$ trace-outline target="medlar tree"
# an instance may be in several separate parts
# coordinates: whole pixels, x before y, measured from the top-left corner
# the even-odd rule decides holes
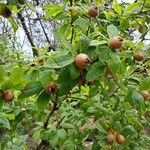
[[[120,149],[124,150],[137,149],[147,150],[150,142],[149,132],[150,118],[149,114],[150,110],[150,79],[149,75],[150,61],[150,46],[144,43],[147,38],[150,20],[149,11],[150,2],[146,1],[140,0],[131,4],[125,3],[120,4],[115,0],[111,2],[95,1],[90,2],[85,0],[67,0],[59,4],[47,4],[43,6],[46,19],[56,20],[61,24],[60,28],[54,31],[54,35],[57,41],[57,46],[55,51],[44,51],[43,55],[40,54],[31,62],[27,62],[25,58],[21,64],[17,60],[11,63],[8,62],[0,66],[0,113],[1,149],[30,149],[42,150],[46,149],[81,150],[90,149],[94,150],[105,149]],[[140,27],[140,37],[136,40],[134,37],[134,31],[138,31]],[[14,14],[16,10],[14,4],[10,4],[11,7]],[[27,5],[27,1],[26,3],[22,5]]]

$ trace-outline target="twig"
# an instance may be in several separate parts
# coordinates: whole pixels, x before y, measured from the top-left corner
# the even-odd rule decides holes
[[[141,12],[142,12],[145,5],[146,0],[144,0],[144,1],[141,8]]]
[[[73,43],[74,30],[73,19],[73,10],[71,8],[70,13],[71,11],[71,28],[72,26],[71,37],[70,42]],[[70,0],[70,7],[72,8],[73,4],[73,0]]]
[[[31,36],[29,31],[25,22],[25,18],[23,17],[21,12],[20,12],[17,14],[19,19],[20,19],[22,25],[26,35],[32,47],[33,55],[34,57],[38,56],[38,52],[36,48],[34,47],[36,47]]]
[[[63,118],[59,121],[58,122],[56,128],[58,129],[61,123],[65,117],[66,116],[62,117]]]
[[[48,124],[49,120],[53,114],[58,108],[57,107],[57,102],[55,101],[51,110],[48,115],[46,120],[44,124],[44,129],[47,129]]]

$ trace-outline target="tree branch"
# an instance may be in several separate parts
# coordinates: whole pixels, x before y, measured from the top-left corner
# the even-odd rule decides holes
[[[32,47],[33,56],[35,57],[38,56],[38,52],[32,38],[29,31],[25,22],[25,18],[23,17],[21,12],[20,12],[17,14],[19,19],[20,19],[22,26],[29,41]]]

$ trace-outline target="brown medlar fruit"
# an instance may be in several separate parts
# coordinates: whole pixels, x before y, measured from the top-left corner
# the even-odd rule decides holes
[[[96,18],[94,17],[98,16],[99,12],[98,6],[96,4],[92,3],[88,10],[88,15],[91,17]]]
[[[125,141],[125,137],[122,135],[117,135],[116,138],[116,142],[119,144],[123,144]]]
[[[135,59],[133,60],[140,61],[144,60],[144,54],[140,52],[136,53],[135,53],[133,57]]]
[[[14,95],[13,91],[9,90],[5,91],[4,90],[3,97],[5,102],[10,102],[14,99]]]
[[[108,134],[106,138],[108,143],[110,143],[114,142],[115,138],[115,136],[111,133],[109,134]]]
[[[57,88],[57,84],[53,82],[48,83],[44,88],[44,90],[47,94],[51,94],[55,92],[56,92]]]
[[[149,100],[150,98],[150,93],[147,91],[144,91],[140,92],[144,99],[145,100]]]
[[[111,39],[110,38],[109,47],[116,49],[120,49],[122,47],[123,41],[122,37],[118,36],[115,37]]]
[[[84,54],[80,53],[82,54],[77,55],[75,59],[75,63],[78,68],[82,70],[82,69],[86,68],[89,63],[90,63],[90,59],[89,59],[88,55]]]

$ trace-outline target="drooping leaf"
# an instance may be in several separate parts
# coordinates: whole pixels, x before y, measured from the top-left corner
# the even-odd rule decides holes
[[[8,19],[15,33],[17,31],[19,27],[17,23],[16,22],[13,17],[11,17]]]
[[[37,100],[37,104],[39,109],[42,110],[45,108],[46,108],[47,105],[50,99],[50,95],[49,95],[43,91],[39,96]]]
[[[72,79],[70,75],[70,71],[68,66],[67,68],[64,69],[60,74],[58,78],[58,82],[60,85],[60,86],[58,94],[60,96],[67,94],[78,82],[78,79]]]
[[[87,30],[88,26],[86,25],[90,23],[86,20],[87,19],[82,18],[78,18],[74,23],[74,27],[82,30]]]
[[[86,76],[86,79],[90,81],[91,80],[93,80],[98,79],[98,78],[103,71],[104,69],[104,64],[101,63],[101,62],[97,62],[93,64],[91,68],[88,72]]]
[[[69,54],[66,55],[56,56],[50,58],[48,62],[50,68],[62,68],[70,64],[74,61],[74,57]]]
[[[70,66],[70,75],[72,79],[78,78],[80,74],[80,70],[78,69],[74,63],[73,62]]]
[[[93,40],[90,42],[90,46],[97,46],[105,44],[107,44],[107,41],[102,40],[104,41]]]
[[[115,52],[111,52],[110,55],[110,59],[108,61],[108,65],[110,69],[111,69],[113,73],[116,73],[120,71],[121,63],[119,55]]]
[[[145,78],[141,83],[141,86],[140,86],[142,90],[150,90],[150,77]]]
[[[25,98],[29,97],[33,95],[38,94],[41,92],[42,88],[42,84],[39,82],[38,82],[34,81],[36,82],[31,82],[23,89],[21,94],[20,94],[18,98],[22,99]]]

